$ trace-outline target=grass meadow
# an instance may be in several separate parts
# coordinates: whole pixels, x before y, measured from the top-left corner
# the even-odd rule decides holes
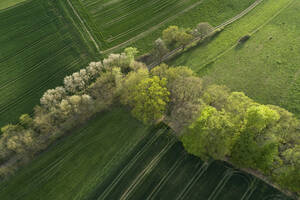
[[[298,22],[300,15],[300,2],[292,0],[280,0],[275,2],[266,0],[265,3],[258,7],[253,13],[228,27],[224,32],[207,44],[194,49],[184,54],[170,63],[179,65],[178,64],[190,66],[194,70],[201,76],[206,78],[213,82],[226,85],[235,91],[243,91],[249,96],[262,103],[278,105],[285,108],[294,113],[299,117],[300,115],[300,73],[299,69],[300,61],[299,55],[300,49],[300,26]],[[251,34],[250,40],[241,45],[237,45],[237,39],[246,34]]]
[[[252,4],[255,0],[188,0],[184,1],[176,0],[152,0],[154,1],[118,0],[111,1],[103,0],[96,1],[92,0],[87,1],[81,0],[71,0],[97,39],[101,47],[104,52],[109,52],[120,49],[122,47],[130,45],[137,47],[143,54],[150,50],[155,39],[160,37],[162,30],[166,28],[170,25],[176,25],[188,28],[193,27],[200,22],[207,21],[214,25],[218,25],[230,18],[236,15]],[[126,45],[122,46],[123,42]]]
[[[232,168],[224,163],[218,162],[205,163],[199,159],[186,153],[181,144],[167,127],[161,125],[156,127],[145,127],[136,120],[132,118],[124,108],[115,108],[105,113],[101,113],[90,121],[88,125],[82,127],[63,138],[41,155],[33,162],[21,170],[7,183],[0,184],[0,192],[1,200],[15,200],[19,199],[26,200],[49,199],[63,200],[70,199],[74,200],[85,199],[95,200],[128,199],[175,199],[183,199],[238,200],[242,199],[255,200],[259,199],[272,200],[276,197],[282,200],[290,200],[278,191],[259,180],[249,175]]]
[[[63,2],[31,0],[14,7],[0,11],[0,108],[0,126],[15,122],[18,117],[22,114],[32,112],[33,106],[39,103],[39,99],[46,90],[62,84],[63,78],[68,74],[85,66],[86,63],[91,60],[93,53],[88,44],[81,40],[79,33],[72,24],[63,6]]]

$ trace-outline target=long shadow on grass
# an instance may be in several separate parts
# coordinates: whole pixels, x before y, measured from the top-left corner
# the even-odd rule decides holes
[[[117,176],[122,173],[123,169],[130,163],[130,161],[134,159],[143,148],[154,136],[158,131],[165,129],[165,130],[169,130],[169,128],[165,125],[162,123],[154,127],[149,128],[148,135],[140,142],[139,143],[124,160],[120,162],[120,165],[116,167],[117,168],[113,170],[108,177],[106,177],[104,181],[99,184],[89,195],[86,199],[91,200],[95,200],[105,192],[107,188],[109,188],[112,183]]]

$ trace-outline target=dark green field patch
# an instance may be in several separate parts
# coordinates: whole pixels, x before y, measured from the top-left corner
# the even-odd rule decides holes
[[[39,104],[39,99],[46,90],[62,84],[63,78],[67,75],[85,66],[92,58],[93,52],[88,48],[89,44],[85,44],[80,37],[79,33],[72,24],[63,3],[54,1],[45,1],[31,0],[10,9],[0,11],[0,103],[0,126],[14,122],[22,113],[31,113],[34,105]]]

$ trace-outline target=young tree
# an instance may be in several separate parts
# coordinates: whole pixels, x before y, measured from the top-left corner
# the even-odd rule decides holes
[[[226,104],[227,104],[227,100],[230,94],[230,90],[225,86],[215,85],[209,85],[205,90],[204,92],[203,99],[204,102],[209,105],[216,108],[217,110],[221,110],[224,109]]]
[[[185,29],[180,29],[176,26],[169,26],[168,28],[163,31],[162,36],[163,40],[169,49],[172,49],[177,46],[180,46],[184,49],[187,44],[193,39],[193,37],[189,32],[189,30]]]
[[[179,30],[178,26],[169,26],[167,29],[163,30],[162,34],[162,38],[164,42],[169,48],[170,49],[174,48],[176,44],[177,40],[176,42],[176,36],[179,31]]]
[[[121,86],[121,83],[123,76],[120,70],[120,68],[114,68],[110,71],[109,71],[102,73],[100,77],[98,77],[94,83],[90,85],[87,91],[89,95],[90,95],[96,100],[97,108],[98,106],[106,108],[113,103],[115,97],[116,97],[119,90]]]
[[[154,45],[153,52],[152,54],[154,58],[160,62],[162,61],[162,59],[168,52],[169,51],[164,41],[160,38],[159,38],[155,41]]]
[[[201,38],[202,39],[207,36],[211,33],[212,33],[214,29],[209,23],[205,22],[201,23],[199,23],[196,28],[195,30],[195,34]]]
[[[165,113],[167,105],[169,101],[169,92],[166,87],[166,79],[161,79],[156,76],[151,78],[147,78],[143,80],[137,85],[129,99],[130,102],[134,102],[132,112],[135,117],[139,119],[145,123],[152,123],[161,118],[162,118]]]
[[[206,161],[212,158],[218,160],[224,160],[226,156],[230,155],[234,137],[236,132],[233,125],[230,120],[230,116],[226,112],[222,111],[218,111],[214,108],[210,106],[206,106],[202,111],[198,119],[190,125],[186,132],[181,139],[186,150],[190,153],[197,156]]]
[[[78,72],[76,72],[69,76],[66,76],[64,79],[64,87],[68,93],[73,94],[79,93],[83,93],[88,85],[90,79],[86,70],[84,69],[83,69]]]
[[[88,75],[91,79],[95,79],[95,78],[99,77],[100,73],[104,71],[105,70],[103,64],[102,66],[102,62],[92,62],[86,67],[86,71]]]
[[[170,88],[170,87],[173,83],[181,78],[184,78],[191,77],[195,76],[194,72],[189,68],[185,66],[181,66],[169,68],[167,64],[162,63],[161,65],[157,66],[151,70],[151,74],[155,76],[159,76],[161,78],[166,78],[167,80],[167,87]]]
[[[171,82],[168,88],[171,94],[170,97],[170,102],[168,119],[172,123],[172,127],[177,129],[179,131],[187,125],[192,122],[199,113],[203,104],[201,100],[203,93],[203,80],[198,77],[191,76],[189,77],[183,77],[179,78],[175,81]]]
[[[280,116],[276,111],[271,109],[266,106],[260,105],[258,106],[251,106],[247,111],[244,122],[244,126],[241,131],[239,137],[236,141],[231,157],[233,162],[240,167],[250,167],[256,169],[260,169],[265,172],[270,169],[275,160],[278,156],[278,138],[272,133],[267,130],[275,124],[279,120]]]
[[[134,100],[132,97],[132,95],[136,89],[137,85],[138,85],[142,82],[141,81],[146,79],[149,78],[149,71],[146,69],[140,69],[136,72],[134,71],[129,73],[123,80],[121,86],[122,84],[122,88],[120,94],[120,100],[122,104],[127,105],[134,106]]]
[[[40,100],[40,103],[42,107],[48,110],[50,110],[54,108],[60,103],[62,99],[66,97],[66,90],[62,87],[57,87],[54,89],[50,89],[46,91]]]
[[[129,63],[131,63],[135,60],[135,56],[140,52],[136,49],[138,48],[131,47],[129,47],[125,49],[124,52],[129,60]]]
[[[177,46],[181,46],[183,50],[189,43],[190,43],[193,38],[193,36],[185,31],[186,30],[181,30],[179,31],[178,31],[175,37],[176,42]]]

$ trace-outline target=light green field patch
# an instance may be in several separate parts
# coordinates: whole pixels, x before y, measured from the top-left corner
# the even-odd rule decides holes
[[[278,105],[285,108],[299,116],[300,116],[300,59],[299,55],[300,49],[300,27],[298,20],[300,17],[300,1],[294,1],[289,5],[290,1],[286,0],[284,5],[280,6],[284,9],[277,13],[278,15],[270,21],[251,37],[245,44],[236,46],[213,63],[207,65],[205,69],[201,70],[201,65],[197,65],[194,57],[186,63],[193,62],[193,69],[198,70],[197,66],[200,67],[199,74],[206,77],[215,83],[227,85],[235,91],[243,91],[249,96],[262,103]],[[276,5],[280,2],[276,0]]]
[[[25,0],[1,0],[0,3],[0,10],[8,8],[22,2],[27,1]]]
[[[276,2],[272,0],[265,0],[248,14],[239,20],[230,25],[225,28],[225,30],[215,37],[208,42],[200,46],[196,47],[176,58],[172,61],[170,63],[174,65],[186,65],[190,67],[197,72],[201,71],[204,67],[209,67],[209,64],[215,60],[219,56],[225,53],[231,49],[236,45],[238,41],[241,37],[254,31],[259,28],[263,25],[270,19],[280,12],[291,0],[277,0]]]

